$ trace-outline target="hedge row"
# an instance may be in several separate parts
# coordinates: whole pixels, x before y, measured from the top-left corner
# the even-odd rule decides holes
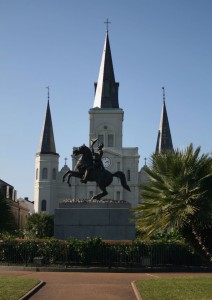
[[[29,265],[38,264],[71,266],[84,265],[119,266],[132,266],[136,267],[145,266],[165,266],[169,265],[180,266],[196,266],[203,265],[204,263],[199,256],[195,255],[186,245],[178,243],[163,243],[159,242],[151,243],[147,243],[136,241],[130,243],[122,242],[105,242],[98,238],[92,238],[85,240],[81,240],[71,239],[66,241],[62,241],[54,239],[42,240],[8,240],[0,241],[0,264],[14,264]]]

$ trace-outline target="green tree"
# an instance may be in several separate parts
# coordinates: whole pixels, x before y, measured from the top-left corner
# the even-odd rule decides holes
[[[160,230],[168,231],[171,227],[177,229],[187,242],[200,254],[208,260],[212,261],[212,245],[211,241],[212,233],[212,157],[208,154],[200,154],[200,146],[196,150],[191,143],[185,150],[168,151],[160,154],[153,154],[151,158],[151,165],[145,169],[149,179],[147,183],[141,186],[142,203],[135,209],[135,216],[137,220],[138,228],[144,235],[147,238],[152,236]]]
[[[2,191],[0,189],[0,232],[7,231],[13,231],[11,230],[15,229],[15,224],[14,217],[11,211],[10,205],[9,204],[8,199],[6,199]]]
[[[26,232],[26,236],[27,235],[31,237],[43,238],[44,237],[52,237],[54,234],[54,216],[46,213],[36,213],[31,215],[30,215],[27,220],[27,223],[25,228]]]

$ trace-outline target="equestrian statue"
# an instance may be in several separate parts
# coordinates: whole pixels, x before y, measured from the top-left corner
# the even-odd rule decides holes
[[[103,149],[104,145],[101,143],[98,145],[97,152],[94,151],[93,146],[98,139],[93,139],[95,140],[91,140],[91,149],[85,145],[83,145],[73,150],[73,155],[76,156],[81,155],[77,161],[74,171],[70,170],[66,172],[63,176],[63,180],[64,182],[67,176],[67,182],[71,187],[70,181],[71,177],[75,177],[80,178],[82,183],[87,183],[87,181],[95,181],[102,192],[92,197],[91,200],[95,199],[100,200],[104,196],[108,194],[106,187],[110,185],[113,181],[113,177],[116,177],[120,179],[122,185],[126,190],[130,191],[130,187],[127,184],[125,175],[123,172],[119,171],[112,173],[105,169],[102,162]]]

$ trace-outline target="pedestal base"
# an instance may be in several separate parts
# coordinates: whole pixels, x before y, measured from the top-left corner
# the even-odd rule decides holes
[[[55,209],[54,232],[55,237],[59,239],[67,239],[73,237],[79,239],[85,239],[89,237],[100,237],[104,240],[131,240],[135,239],[135,224],[130,221],[133,216],[130,210],[131,205],[123,201],[104,201],[100,202],[84,201],[79,201],[75,202],[71,202],[61,203],[59,208]]]

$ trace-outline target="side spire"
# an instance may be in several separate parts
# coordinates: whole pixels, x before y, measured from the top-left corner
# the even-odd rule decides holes
[[[166,88],[162,87],[163,91],[163,104],[160,122],[156,147],[156,153],[160,153],[167,150],[173,150],[173,147],[171,133],[169,125],[168,117],[166,108],[165,99],[165,89]]]
[[[114,72],[111,52],[108,31],[108,19],[106,23],[107,25],[107,29],[105,41],[103,51],[101,63],[99,72],[98,81],[95,85],[95,94],[94,103],[93,107],[104,108],[119,108],[118,97],[118,91],[119,83],[115,82],[115,77]]]
[[[44,124],[42,130],[40,140],[38,151],[38,153],[43,154],[54,154],[58,155],[56,152],[53,129],[51,116],[49,100],[49,87],[47,87],[48,91],[48,99],[47,104],[46,115],[44,120]]]

